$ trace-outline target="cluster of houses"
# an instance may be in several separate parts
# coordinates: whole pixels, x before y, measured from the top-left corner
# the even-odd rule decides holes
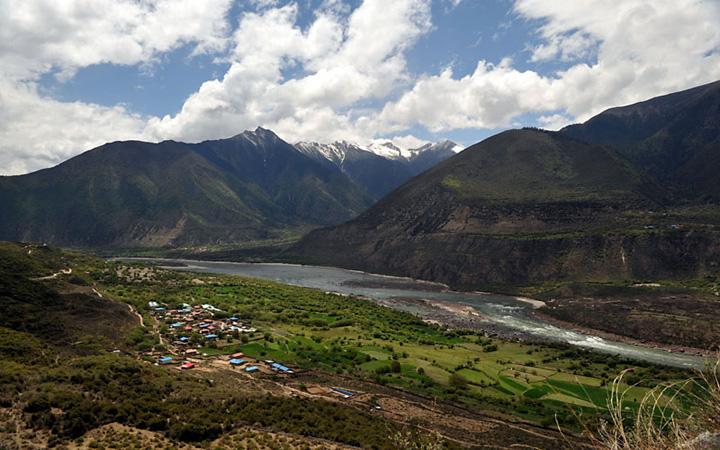
[[[216,340],[234,332],[243,333],[254,333],[257,329],[249,327],[241,323],[239,318],[233,317],[220,319],[215,317],[215,313],[222,311],[212,305],[200,305],[192,306],[184,303],[182,309],[169,309],[155,302],[149,302],[152,314],[160,322],[166,322],[169,326],[167,335],[172,341],[174,347],[170,352],[180,358],[177,359],[172,356],[164,356],[157,360],[157,365],[176,365],[180,362],[179,369],[188,370],[196,367],[198,360],[189,361],[189,359],[203,356],[197,348],[192,348],[193,343],[192,336],[196,333],[206,341]],[[270,361],[260,361],[247,357],[242,353],[236,353],[229,356],[228,362],[231,367],[240,369],[249,373],[258,371],[262,373],[292,375],[296,372],[283,365]],[[228,356],[216,356],[215,359],[225,360]],[[198,348],[203,347],[200,342]]]
[[[233,368],[241,370],[248,373],[257,372],[267,374],[287,375],[290,376],[296,374],[295,370],[283,365],[270,360],[262,361],[251,358],[246,356],[242,353],[236,353],[229,356],[228,365]],[[157,360],[157,365],[173,365],[182,370],[188,370],[197,367],[198,360],[196,358],[194,361],[188,360],[188,353],[184,353],[181,359],[177,360],[170,356],[165,356]],[[228,356],[213,356],[214,359],[227,360]],[[192,356],[199,356],[197,350],[189,355]]]
[[[167,309],[156,302],[148,302],[153,314],[157,320],[168,322],[169,326],[168,335],[173,339],[173,344],[180,347],[190,346],[192,334],[197,333],[207,340],[215,340],[235,331],[239,333],[250,333],[258,331],[241,323],[239,318],[235,317],[224,319],[218,319],[214,317],[214,312],[222,312],[212,305],[200,305],[192,306],[183,303],[183,309]]]

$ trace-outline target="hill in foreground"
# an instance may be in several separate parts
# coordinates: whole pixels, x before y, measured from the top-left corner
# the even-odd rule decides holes
[[[707,179],[688,177],[682,185],[660,176],[635,156],[638,146],[648,141],[646,136],[621,141],[631,147],[613,148],[571,132],[555,133],[536,130],[516,130],[499,134],[471,147],[399,187],[359,217],[343,225],[311,233],[295,246],[295,252],[321,263],[442,282],[465,287],[529,284],[551,281],[700,277],[717,270],[720,242],[715,228],[720,222],[718,208],[703,191]],[[711,112],[706,105],[720,93],[720,83],[704,88],[701,96],[694,90],[676,94],[674,104],[666,108],[653,136],[664,136],[667,142],[685,142],[673,133],[689,136],[704,136],[701,143],[684,147],[692,162],[707,154],[717,154],[718,133],[705,133],[707,119],[695,123],[695,129],[682,117],[693,117],[692,111]],[[665,104],[665,98],[627,107],[622,114],[630,117],[638,107],[638,115],[656,103]],[[705,158],[702,173],[720,172],[720,161]],[[680,121],[688,126],[681,128],[671,126]],[[624,132],[636,131],[635,126],[628,126]],[[619,136],[624,130],[616,127]]]

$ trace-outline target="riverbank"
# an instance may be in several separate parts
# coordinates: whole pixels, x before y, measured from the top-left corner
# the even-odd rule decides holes
[[[718,357],[718,353],[709,350],[705,350],[679,345],[671,345],[634,339],[629,337],[590,328],[557,319],[541,312],[537,310],[533,310],[528,313],[537,319],[557,327],[574,331],[608,340],[615,341],[637,346],[666,351],[673,353],[690,355],[713,359]]]
[[[507,339],[536,340],[538,336],[515,329],[511,329],[484,316],[476,309],[469,305],[432,299],[399,297],[392,298],[388,300],[379,300],[368,297],[361,298],[378,303],[386,307],[411,313],[422,319],[424,322],[441,326],[451,330],[459,329],[481,331],[488,337],[499,337]]]
[[[530,298],[526,297],[511,297],[516,300],[531,304],[533,308],[534,309],[538,309],[547,306],[546,303],[540,300]]]

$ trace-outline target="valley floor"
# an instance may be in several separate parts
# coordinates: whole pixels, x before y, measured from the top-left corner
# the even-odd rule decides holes
[[[112,448],[112,442],[127,443],[126,447],[167,449],[308,448],[404,448],[398,442],[444,442],[444,448],[537,448],[541,449],[584,448],[589,443],[582,430],[606,417],[613,379],[630,368],[633,374],[619,384],[625,395],[621,407],[632,412],[651,388],[665,381],[686,379],[690,372],[552,343],[502,338],[486,331],[490,325],[470,307],[440,301],[408,300],[415,308],[425,308],[440,324],[427,323],[412,315],[357,298],[244,277],[209,274],[186,274],[132,262],[99,260],[49,249],[41,258],[21,245],[4,244],[2,261],[12,261],[0,282],[5,307],[0,313],[0,443],[3,448]],[[105,307],[87,314],[95,304]]]

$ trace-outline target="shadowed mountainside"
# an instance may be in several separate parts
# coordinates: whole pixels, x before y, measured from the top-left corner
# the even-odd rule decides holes
[[[620,153],[662,182],[671,185],[682,196],[692,200],[717,202],[720,198],[717,187],[720,182],[720,109],[720,81],[692,89],[671,94],[628,106],[609,109],[583,124],[569,126],[560,131],[563,135],[591,143],[610,146],[617,149]]]
[[[168,141],[157,144],[132,141],[107,144],[82,154],[56,167],[21,176],[0,177],[0,239],[41,241],[66,246],[152,246],[209,244],[273,238],[307,228],[337,224],[354,216],[371,204],[371,199],[344,176],[322,166],[301,154],[270,131],[259,129],[228,139],[191,144]]]

